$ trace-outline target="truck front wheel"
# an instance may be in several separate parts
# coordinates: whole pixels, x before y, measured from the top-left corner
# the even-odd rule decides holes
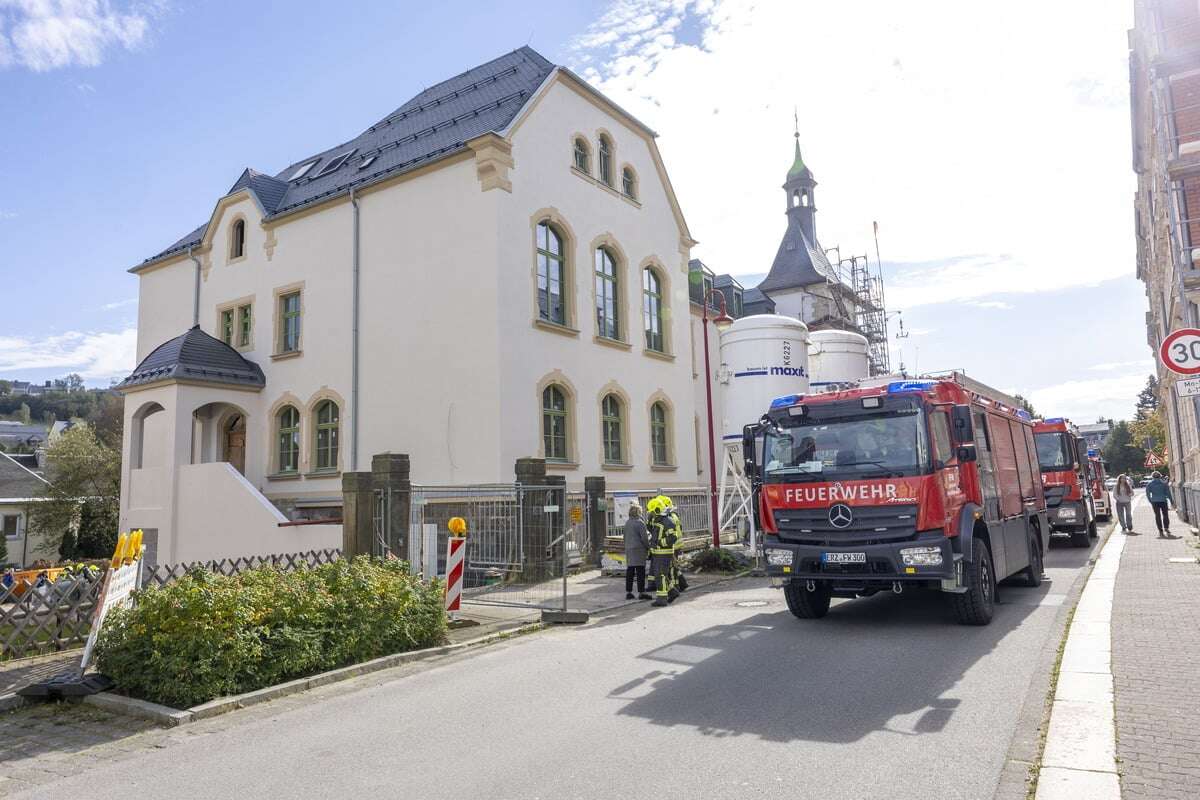
[[[987,625],[994,615],[995,590],[996,582],[988,546],[983,540],[977,539],[974,544],[976,557],[963,565],[966,592],[950,595],[960,624],[979,625]]]
[[[814,581],[814,589],[810,592],[807,587],[807,581],[792,581],[784,586],[784,595],[790,612],[796,617],[802,619],[819,619],[826,615],[830,606],[831,596],[831,588],[827,581]]]

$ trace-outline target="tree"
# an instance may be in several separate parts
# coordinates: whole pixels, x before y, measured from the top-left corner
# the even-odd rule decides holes
[[[1144,451],[1134,441],[1130,424],[1123,420],[1114,425],[1102,451],[1104,461],[1108,463],[1110,471],[1114,474],[1127,473],[1141,470],[1144,462]]]
[[[1031,403],[1025,397],[1020,394],[1017,394],[1013,396],[1018,402],[1020,407],[1028,413],[1032,417],[1036,418],[1040,416],[1035,410]]]
[[[0,396],[4,396],[10,394],[12,387],[11,381],[7,380],[0,379]]]
[[[1136,405],[1135,421],[1144,421],[1159,408],[1158,392],[1159,388],[1158,381],[1155,375],[1150,375],[1145,388],[1139,393]]]
[[[68,392],[76,392],[84,390],[84,382],[81,376],[76,373],[71,373],[66,376],[63,381],[65,387]]]
[[[42,489],[41,500],[29,506],[29,531],[45,542],[82,557],[103,557],[111,555],[112,547],[107,542],[114,542],[119,511],[120,479],[120,451],[101,442],[89,426],[79,425],[64,432],[47,450],[48,478],[53,482]]]
[[[98,439],[107,446],[119,451],[121,447],[123,427],[123,415],[124,401],[120,396],[109,393],[103,393],[98,396],[97,404],[89,414],[85,416],[86,422],[91,425]]]
[[[1166,446],[1167,438],[1162,409],[1155,409],[1145,418],[1130,423],[1130,430],[1134,446],[1161,454]]]
[[[29,405],[23,402],[19,406],[17,413],[19,421],[28,426],[31,422],[31,411]]]

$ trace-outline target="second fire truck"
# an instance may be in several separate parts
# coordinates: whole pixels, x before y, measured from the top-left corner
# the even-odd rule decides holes
[[[1052,533],[1069,537],[1073,546],[1086,548],[1097,534],[1095,501],[1091,488],[1091,464],[1086,443],[1075,425],[1065,418],[1051,418],[1035,422],[1034,435],[1048,515]]]

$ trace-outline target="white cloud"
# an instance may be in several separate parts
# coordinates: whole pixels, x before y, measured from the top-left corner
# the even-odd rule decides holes
[[[879,220],[889,304],[893,308],[1096,284],[1133,271],[1133,240],[1129,205],[1135,182],[1129,167],[1126,30],[1132,22],[1128,3],[1020,0],[1001,5],[878,0],[850,3],[797,2],[793,0],[617,0],[591,29],[575,41],[575,66],[602,91],[661,133],[660,146],[698,246],[693,253],[719,272],[750,274],[769,268],[784,228],[783,178],[792,161],[792,114],[798,105],[803,156],[817,178],[818,230],[823,246],[841,245],[843,254],[874,252],[870,222]]]
[[[1087,369],[1091,371],[1099,371],[1106,372],[1121,371],[1126,372],[1140,370],[1145,376],[1154,371],[1155,365],[1154,359],[1147,358],[1128,361],[1102,363],[1090,366]]]
[[[137,304],[138,298],[134,297],[135,298],[129,298],[104,304],[101,308],[104,310],[109,311]]]
[[[5,220],[14,219],[19,215],[15,212],[0,210],[0,220]]]
[[[106,0],[0,0],[0,67],[22,66],[35,71],[43,71],[72,66],[92,67],[101,64],[110,49],[135,49],[145,40],[155,8],[145,3],[125,3],[123,9]]]
[[[1110,377],[1073,380],[1032,390],[1026,394],[1032,404],[1043,414],[1068,417],[1078,424],[1095,422],[1100,416],[1117,419],[1128,419],[1132,417],[1137,395],[1146,385],[1146,373],[1142,371],[1134,371],[1115,377]]]
[[[76,372],[86,379],[105,379],[129,375],[136,363],[136,327],[113,332],[68,332],[39,339],[0,336],[0,375],[23,370],[59,369],[64,372]]]
[[[981,308],[1001,310],[1009,310],[1014,309],[1012,305],[1006,302],[1000,301],[970,301],[968,304],[974,307]]]

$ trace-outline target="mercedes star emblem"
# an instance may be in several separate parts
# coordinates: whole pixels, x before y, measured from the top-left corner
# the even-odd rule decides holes
[[[829,521],[832,526],[839,529],[844,529],[850,526],[853,520],[853,514],[851,508],[847,505],[843,503],[839,503],[830,507],[828,514]]]

